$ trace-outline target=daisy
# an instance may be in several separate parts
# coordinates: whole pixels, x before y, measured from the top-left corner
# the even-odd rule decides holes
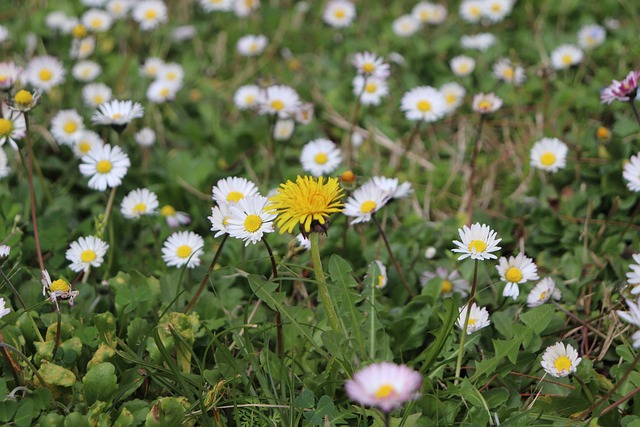
[[[166,102],[174,100],[178,91],[180,88],[180,84],[179,84],[165,80],[156,80],[149,86],[146,92],[146,96],[149,101],[157,104]]]
[[[144,147],[151,147],[155,143],[156,139],[156,135],[154,131],[150,128],[144,127],[134,135],[134,139],[139,146]]]
[[[236,49],[240,55],[245,56],[255,56],[259,55],[263,53],[266,47],[268,42],[267,38],[263,35],[245,35],[239,39],[236,45]]]
[[[604,28],[596,24],[584,25],[579,31],[577,37],[579,46],[584,49],[591,49],[601,45],[604,43],[606,36],[606,32]]]
[[[539,281],[535,286],[530,292],[527,297],[527,306],[531,308],[539,306],[547,302],[551,298],[558,300],[561,298],[561,293],[556,287],[555,282],[550,277],[546,277]]]
[[[503,257],[499,258],[499,263],[496,267],[500,276],[503,281],[508,282],[503,292],[503,296],[507,297],[511,296],[515,301],[519,294],[519,285],[531,280],[538,280],[537,267],[531,258],[526,257],[523,253],[519,253],[516,257],[510,256],[509,258]]]
[[[297,247],[303,250],[307,250],[307,251],[311,249],[311,244],[310,240],[301,233],[297,234],[295,240]]]
[[[45,25],[49,30],[54,31],[61,31],[63,27],[65,22],[68,18],[66,14],[62,11],[57,11],[57,10],[48,13],[45,17]]]
[[[483,12],[485,5],[485,0],[463,0],[459,7],[459,14],[463,20],[469,23],[478,23],[483,16]]]
[[[378,274],[374,282],[376,289],[382,289],[386,287],[388,283],[387,269],[385,265],[379,260],[374,260],[375,266],[376,264]],[[364,278],[368,278],[368,274],[367,276]]]
[[[626,273],[627,280],[628,284],[632,287],[631,294],[636,295],[640,293],[640,277],[640,254],[634,254],[633,257],[635,264],[630,264],[629,269],[630,267],[631,271]]]
[[[635,99],[638,89],[638,84],[640,80],[640,71],[630,71],[628,75],[620,82],[615,80],[606,88],[601,93],[600,99],[602,103],[610,104],[615,100],[624,101],[628,101]]]
[[[21,112],[10,109],[6,104],[2,103],[1,109],[2,115],[0,118],[0,148],[7,142],[17,151],[18,147],[16,141],[26,137],[26,125],[24,116]]]
[[[328,226],[328,217],[333,213],[342,212],[343,204],[340,200],[344,194],[336,178],[328,178],[325,183],[325,177],[314,178],[307,176],[303,177],[298,176],[295,183],[289,180],[278,188],[278,194],[270,198],[270,203],[268,207],[274,210],[278,216],[276,220],[277,224],[280,229],[280,234],[287,232],[291,233],[294,227],[298,225],[304,235],[314,231],[325,231]]]
[[[135,4],[132,11],[132,18],[139,24],[142,31],[149,31],[157,27],[158,25],[166,23],[168,19],[167,12],[167,8],[163,1],[159,0],[144,0],[136,3]]]
[[[430,86],[421,86],[412,89],[404,94],[401,100],[400,109],[405,112],[405,115],[408,120],[418,121],[433,122],[443,117],[447,110],[446,100],[442,94],[436,89]]]
[[[466,35],[461,37],[461,46],[466,49],[478,50],[479,51],[484,52],[494,45],[496,41],[495,35],[488,33],[481,33],[474,35],[470,36]]]
[[[226,228],[230,236],[243,240],[246,247],[250,243],[255,244],[263,238],[264,233],[270,233],[274,231],[273,224],[276,214],[265,210],[268,200],[266,197],[259,195],[254,195],[242,199],[237,203],[230,206],[230,216],[226,224]]]
[[[86,59],[94,53],[95,49],[96,42],[95,37],[91,36],[80,39],[73,39],[70,50],[70,57],[73,59]]]
[[[542,357],[541,365],[547,373],[555,377],[564,377],[576,371],[577,366],[581,360],[576,350],[569,344],[565,346],[562,342],[558,342],[552,346],[547,347]]]
[[[26,82],[35,88],[44,92],[48,93],[52,88],[61,84],[64,82],[65,70],[61,61],[53,56],[37,56],[30,61],[25,69],[24,75]]]
[[[535,143],[531,150],[530,155],[531,158],[530,163],[533,167],[549,172],[554,173],[566,166],[566,158],[568,151],[568,147],[563,142],[556,138],[544,138]]]
[[[446,103],[447,113],[451,113],[457,109],[462,103],[465,95],[466,95],[466,91],[464,87],[455,82],[451,82],[443,85],[439,88],[440,93],[444,96]]]
[[[235,0],[233,3],[233,10],[236,16],[243,18],[248,16],[254,11],[258,9],[260,5],[260,0]]]
[[[21,67],[15,65],[15,63],[11,61],[4,61],[0,63],[0,90],[5,91],[10,90],[18,80],[23,71]]]
[[[290,139],[294,132],[295,128],[295,120],[291,119],[277,119],[273,129],[273,138],[278,141],[286,141]]]
[[[102,83],[92,83],[87,85],[83,88],[82,93],[83,103],[87,106],[97,108],[98,106],[111,100],[112,94],[112,90],[106,84]]]
[[[629,161],[624,164],[623,173],[623,177],[627,182],[627,188],[631,191],[640,192],[640,152],[635,155],[631,157]],[[0,138],[2,134],[0,130]]]
[[[88,183],[89,188],[100,191],[104,191],[107,187],[112,188],[119,186],[122,182],[122,178],[125,176],[130,165],[129,157],[119,147],[106,144],[104,145],[95,145],[87,155],[82,157],[79,169],[82,175],[87,177],[91,177]]]
[[[110,14],[114,19],[121,19],[126,17],[133,4],[132,0],[111,0],[106,3],[105,8]]]
[[[295,120],[299,123],[303,125],[308,125],[313,121],[314,117],[314,103],[304,103],[297,109]]]
[[[58,299],[64,300],[68,300],[71,307],[74,303],[74,299],[79,295],[79,292],[73,290],[68,282],[61,278],[52,282],[49,274],[47,270],[41,270],[42,278],[41,282],[43,286],[43,296],[49,295],[48,299],[58,307]]]
[[[483,9],[483,16],[487,18],[494,23],[502,21],[507,15],[511,13],[513,6],[513,0],[485,0],[486,2]]]
[[[228,223],[231,216],[229,204],[223,203],[216,206],[212,207],[212,215],[208,217],[212,225],[211,230],[217,233],[213,236],[216,238],[220,236],[228,233],[227,227]]]
[[[477,306],[475,302],[473,302],[469,311],[467,303],[460,308],[457,322],[457,326],[462,330],[464,329],[465,320],[467,315],[468,310],[469,314],[466,331],[467,336],[485,327],[490,325],[489,314],[486,308]]]
[[[160,210],[160,216],[164,217],[166,222],[169,227],[174,228],[178,227],[182,225],[187,225],[191,222],[191,218],[188,214],[184,212],[178,211],[171,205],[164,205]]]
[[[155,76],[156,80],[162,80],[176,85],[181,86],[184,78],[184,69],[180,64],[173,62],[170,63],[162,63],[159,67]]]
[[[144,215],[155,215],[159,204],[156,194],[145,188],[141,188],[130,191],[124,198],[121,203],[121,212],[126,219],[137,219]]]
[[[6,154],[4,150],[0,148],[0,179],[7,177],[10,173],[11,169],[8,164],[8,159]],[[4,245],[0,245],[0,250],[3,246]],[[2,256],[0,253],[0,257]]]
[[[257,107],[261,96],[261,92],[260,88],[256,85],[244,85],[237,89],[234,95],[234,104],[238,109],[243,110],[252,109]]]
[[[426,24],[437,25],[442,23],[446,18],[448,13],[446,7],[442,5],[424,1],[415,5],[412,11],[412,15],[422,23]]]
[[[6,306],[6,302],[4,298],[0,298],[0,318],[4,317],[5,316],[11,312],[11,309],[7,307],[4,306]]]
[[[327,4],[323,12],[323,18],[324,22],[333,27],[337,28],[341,28],[349,26],[352,23],[356,16],[356,10],[354,5],[350,1],[338,0],[330,0]]]
[[[409,37],[416,33],[421,27],[420,21],[416,19],[413,15],[402,15],[394,20],[392,23],[392,29],[395,35],[402,37]]]
[[[422,381],[421,374],[405,365],[398,365],[386,362],[372,364],[355,373],[352,379],[346,381],[345,388],[349,398],[362,405],[379,407],[384,413],[390,413],[393,409],[401,407],[405,402],[418,399]]]
[[[199,3],[203,10],[207,12],[218,11],[231,11],[233,8],[233,4],[234,0],[199,0]]]
[[[493,93],[486,94],[484,93],[479,93],[474,96],[472,103],[472,107],[475,112],[482,114],[487,114],[492,113],[496,111],[501,107],[503,103],[502,99],[497,96]]]
[[[398,178],[389,178],[381,176],[375,176],[369,181],[374,184],[386,195],[392,200],[407,197],[413,191],[410,182],[404,182],[400,185]]]
[[[356,53],[352,61],[352,65],[356,68],[358,73],[365,76],[374,76],[380,79],[387,79],[390,73],[390,68],[389,64],[384,63],[384,59],[378,56],[374,53],[365,51],[361,53]]]
[[[24,113],[32,110],[39,104],[40,98],[40,94],[36,89],[32,92],[22,89],[17,92],[13,98],[9,100],[10,104],[10,109],[16,111]]]
[[[259,101],[259,114],[277,114],[280,118],[294,117],[301,103],[298,93],[291,87],[283,85],[275,85],[266,88],[261,94]]]
[[[124,101],[120,100],[111,100],[100,105],[97,110],[92,116],[92,123],[103,125],[111,125],[117,132],[122,132],[127,125],[129,123],[134,119],[141,118],[144,114],[144,110],[140,103],[129,100]]]
[[[496,78],[505,82],[514,84],[514,85],[518,86],[523,83],[526,78],[524,73],[524,69],[520,66],[516,66],[512,64],[510,60],[505,58],[501,58],[492,66],[493,73]]]
[[[456,270],[450,271],[442,267],[438,267],[435,272],[427,271],[423,272],[420,279],[420,283],[422,287],[426,286],[428,282],[435,278],[439,278],[437,285],[440,286],[440,295],[447,297],[452,296],[454,292],[459,293],[462,297],[466,297],[468,293],[469,287],[468,281],[461,277],[460,273]],[[435,251],[435,247],[431,249]]]
[[[82,15],[81,20],[82,24],[89,30],[94,33],[105,32],[111,27],[113,22],[113,18],[111,14],[103,10],[99,9],[89,9]]]
[[[145,61],[140,70],[140,72],[143,76],[151,78],[156,78],[159,72],[165,64],[164,60],[160,58],[156,57],[148,57]]]
[[[200,265],[200,258],[203,254],[204,240],[200,235],[190,231],[182,231],[171,234],[163,244],[162,253],[162,257],[167,266],[180,268],[184,266],[191,269]]]
[[[472,259],[482,261],[488,259],[494,259],[498,258],[491,252],[497,252],[500,248],[497,244],[503,239],[497,239],[497,233],[491,229],[488,225],[476,223],[470,227],[464,225],[462,229],[458,229],[459,234],[461,241],[452,241],[457,247],[451,251],[463,254],[457,260],[462,260],[468,257]]]
[[[640,300],[634,302],[627,299],[626,303],[630,311],[615,311],[622,319],[631,324],[637,327],[640,327]],[[640,348],[640,329],[632,335],[633,343],[633,348]]]
[[[342,161],[340,149],[331,141],[327,139],[320,138],[309,142],[302,148],[300,160],[303,170],[309,172],[315,177],[323,175],[327,175],[336,170]]]
[[[75,140],[72,147],[75,155],[79,158],[89,154],[94,147],[100,147],[104,146],[103,141],[97,133],[90,130],[84,129],[85,130],[78,131],[76,135]]]
[[[76,241],[72,242],[65,255],[67,260],[71,262],[70,269],[75,272],[79,272],[83,271],[87,273],[91,267],[97,268],[101,266],[104,260],[104,256],[107,252],[109,245],[98,237],[92,236],[85,237],[81,237]]]
[[[451,59],[450,64],[451,69],[453,73],[457,76],[463,77],[469,75],[474,71],[476,63],[474,59],[470,57],[464,55],[460,55]]]
[[[228,204],[235,204],[244,198],[259,194],[257,186],[253,182],[241,177],[228,177],[217,181],[216,185],[212,189],[212,193],[213,201],[219,205]]]
[[[370,221],[372,216],[389,201],[390,195],[384,191],[377,185],[374,182],[370,181],[354,191],[345,203],[344,212],[345,215],[355,217],[350,223],[353,224]]]
[[[565,44],[558,47],[551,52],[551,65],[553,69],[558,70],[569,68],[582,62],[584,55],[582,50],[577,46],[569,44]]]
[[[61,110],[51,119],[51,128],[50,130],[55,139],[58,144],[72,146],[75,142],[80,131],[84,130],[83,118],[78,113],[75,109],[71,109],[67,110]]]
[[[388,95],[388,86],[385,80],[372,76],[367,77],[360,75],[356,75],[353,81],[353,91],[354,95],[359,96],[362,105],[379,105],[382,98]]]

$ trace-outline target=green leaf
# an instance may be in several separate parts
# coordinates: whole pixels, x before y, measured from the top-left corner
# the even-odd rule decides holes
[[[437,329],[434,335],[435,339],[417,358],[416,360],[425,359],[420,369],[420,373],[426,373],[430,367],[440,354],[455,324],[456,319],[458,318],[459,312],[453,298],[446,298],[442,303],[443,310],[438,313],[438,315],[442,322],[442,326]]]
[[[64,387],[71,387],[76,382],[76,378],[73,372],[60,366],[45,360],[38,371],[47,384],[52,385],[58,385]]]
[[[326,395],[323,395],[318,402],[316,409],[312,411],[306,411],[304,414],[305,419],[307,419],[312,425],[317,426],[324,425],[324,417],[327,416],[331,419],[335,416],[335,406],[333,402],[333,399]]]
[[[0,422],[8,422],[12,420],[17,410],[18,405],[16,401],[12,400],[6,400],[4,401],[0,401]]]
[[[301,395],[295,398],[294,402],[294,406],[301,409],[312,408],[315,403],[315,397],[313,393],[309,390],[304,390]]]
[[[483,376],[488,373],[492,374],[504,358],[508,356],[511,361],[514,357],[517,358],[517,352],[522,341],[522,337],[516,337],[510,340],[492,340],[496,351],[494,357],[483,360],[476,365],[476,371],[471,379],[474,383]]]
[[[32,421],[39,412],[34,409],[34,405],[31,399],[24,398],[20,403],[17,411],[15,415],[14,420],[15,424],[21,427],[28,427],[32,425]]]
[[[555,310],[553,306],[549,304],[545,304],[521,314],[520,317],[523,323],[531,328],[535,334],[541,334],[551,321]]]
[[[108,362],[103,362],[90,369],[83,378],[84,390],[86,401],[90,405],[99,400],[105,402],[109,402],[117,390],[117,377],[115,373],[115,366]]]

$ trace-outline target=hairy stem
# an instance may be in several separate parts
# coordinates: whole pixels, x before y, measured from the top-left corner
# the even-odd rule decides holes
[[[469,299],[466,306],[466,311],[464,324],[462,330],[459,349],[456,366],[455,375],[455,384],[457,384],[459,380],[461,371],[463,355],[464,355],[464,346],[466,338],[468,325],[469,321],[471,308],[475,295],[476,288],[477,282],[478,264],[478,260],[475,260],[473,277],[473,281]]]

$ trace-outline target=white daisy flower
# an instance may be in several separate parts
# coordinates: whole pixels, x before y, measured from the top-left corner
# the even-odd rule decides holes
[[[355,5],[349,1],[339,0],[330,0],[327,4],[323,12],[323,18],[324,22],[333,27],[338,28],[342,28],[351,25],[356,16],[356,12]]]
[[[259,194],[257,186],[252,182],[244,178],[238,177],[229,177],[218,180],[216,184],[212,189],[213,201],[219,205],[230,204],[234,204],[243,198]]]
[[[233,10],[236,16],[243,18],[248,16],[254,11],[258,9],[260,5],[260,0],[235,0],[233,3]]]
[[[497,233],[485,224],[475,223],[470,228],[464,224],[463,229],[458,229],[459,234],[461,241],[452,241],[457,247],[451,251],[463,254],[457,259],[462,260],[468,257],[472,259],[482,261],[488,259],[497,259],[496,255],[491,253],[501,249],[497,245],[502,239],[497,239]]]
[[[475,60],[468,56],[463,55],[459,55],[451,59],[450,64],[451,69],[455,76],[463,77],[470,74],[474,71],[476,64]]]
[[[6,104],[2,103],[1,109],[2,111],[2,117],[0,117],[0,146],[1,148],[7,141],[14,149],[19,150],[16,141],[26,137],[26,125],[24,115],[20,112],[9,108]]]
[[[353,94],[360,97],[360,101],[362,105],[379,105],[383,96],[387,96],[389,91],[387,82],[383,79],[372,76],[365,77],[361,75],[356,75],[353,81]]]
[[[469,285],[468,281],[461,277],[460,273],[456,270],[450,271],[442,267],[438,267],[435,272],[427,271],[423,272],[420,278],[420,283],[422,287],[426,286],[428,282],[435,278],[439,278],[440,294],[446,297],[453,295],[454,292],[458,293],[463,297],[467,296],[469,289]],[[435,251],[435,247],[431,249]]]
[[[331,141],[323,138],[319,138],[308,142],[303,148],[301,152],[300,160],[303,170],[310,172],[314,177],[328,175],[337,169],[342,160],[340,149]]]
[[[545,277],[537,283],[527,296],[527,306],[531,308],[539,306],[547,302],[551,298],[558,300],[561,298],[561,294],[555,283],[551,277]]]
[[[412,89],[404,94],[401,100],[400,109],[405,112],[406,119],[417,121],[433,122],[443,117],[447,110],[446,100],[442,94],[436,89],[430,86],[421,86]]]
[[[77,59],[81,60],[87,58],[93,54],[95,50],[96,41],[94,36],[90,36],[79,39],[73,39],[70,50],[70,57],[73,59]]]
[[[514,85],[518,86],[524,82],[526,78],[525,76],[524,69],[520,66],[513,65],[509,59],[505,58],[501,58],[492,66],[493,73],[496,78],[505,82],[514,84]]]
[[[75,109],[70,109],[66,110],[61,110],[51,119],[51,128],[50,130],[55,139],[58,144],[72,146],[75,142],[80,131],[84,130],[85,127],[82,118]]]
[[[459,7],[459,14],[463,20],[469,23],[478,23],[483,16],[483,12],[485,5],[485,0],[463,0]]]
[[[277,215],[269,211],[265,211],[265,206],[269,203],[268,198],[260,195],[253,195],[242,199],[237,203],[230,206],[230,216],[226,224],[226,228],[230,236],[243,240],[246,247],[250,243],[255,244],[262,239],[264,233],[270,233],[274,231],[273,222]]]
[[[144,127],[133,136],[137,144],[142,147],[151,147],[155,143],[156,139],[156,135],[154,131],[150,128]]]
[[[482,11],[484,16],[494,23],[502,21],[505,17],[511,13],[513,6],[513,0],[485,0],[485,4]]]
[[[375,263],[378,270],[378,274],[374,282],[376,289],[382,289],[386,287],[388,283],[388,279],[387,270],[386,266],[379,260],[374,260],[372,264]],[[370,275],[366,275],[364,280],[371,280]]]
[[[212,225],[211,230],[217,233],[213,236],[216,238],[220,236],[228,233],[227,227],[229,220],[231,216],[229,204],[227,203],[223,203],[212,207],[212,215],[208,217]]]
[[[160,58],[156,57],[148,57],[140,69],[140,72],[143,76],[151,78],[157,78],[160,71],[165,64],[164,60]]]
[[[616,311],[619,317],[637,327],[640,327],[640,299],[635,302],[627,299],[626,303],[630,311]],[[633,345],[634,348],[640,348],[640,330],[638,330],[632,335]]]
[[[503,296],[508,297],[512,297],[515,301],[519,295],[519,285],[531,280],[538,280],[537,267],[531,258],[526,257],[523,253],[519,253],[516,257],[510,256],[509,258],[503,257],[499,258],[499,263],[496,267],[500,276],[503,281],[508,282],[503,292]]]
[[[88,272],[91,267],[97,268],[101,266],[104,260],[104,257],[107,252],[109,245],[98,237],[92,236],[81,237],[76,241],[72,242],[69,249],[66,252],[66,259],[71,262],[70,269],[75,272]]]
[[[440,93],[444,96],[446,104],[447,113],[451,113],[457,109],[462,103],[466,94],[466,89],[458,83],[454,82],[450,82],[442,85],[439,89]]]
[[[89,9],[82,15],[81,20],[82,24],[89,30],[94,33],[98,33],[107,31],[111,27],[113,23],[113,18],[111,14],[103,10],[99,9]]]
[[[606,38],[606,32],[604,28],[599,25],[595,24],[591,24],[582,27],[579,31],[577,37],[579,46],[584,49],[590,49],[594,48],[603,44]]]
[[[81,158],[84,156],[89,154],[94,147],[101,147],[105,144],[97,133],[90,130],[84,129],[85,130],[78,131],[75,140],[73,144],[73,150],[76,157]]]
[[[166,81],[168,80],[156,80],[149,86],[146,92],[146,97],[149,101],[157,104],[166,102],[174,100],[178,91],[181,87],[181,83]]]
[[[421,27],[420,21],[411,15],[402,15],[394,20],[392,23],[392,29],[395,35],[402,37],[409,37],[415,34]]]
[[[153,215],[158,214],[156,210],[159,206],[157,195],[146,188],[140,188],[131,191],[123,199],[120,206],[122,215],[128,219],[137,219],[144,215]]]
[[[424,24],[438,25],[442,23],[446,19],[447,15],[447,9],[443,5],[431,3],[426,1],[422,1],[415,5],[412,10],[411,14],[419,21]]]
[[[105,8],[111,15],[115,19],[121,19],[126,17],[129,11],[133,5],[133,0],[111,0],[106,3]]]
[[[577,46],[570,44],[566,44],[558,47],[551,52],[551,64],[552,68],[557,70],[566,69],[578,64],[583,60],[584,56],[583,51]]]
[[[577,366],[581,360],[576,350],[569,344],[567,344],[566,349],[564,343],[558,342],[552,346],[547,347],[542,357],[541,365],[547,373],[555,377],[564,377],[576,371]]]
[[[150,31],[158,26],[167,22],[168,18],[167,13],[168,13],[167,8],[163,1],[159,0],[144,0],[137,2],[133,7],[132,14],[133,20],[139,23],[141,31]]]
[[[252,109],[257,107],[261,96],[261,92],[260,88],[256,85],[244,85],[237,89],[234,95],[234,103],[237,108],[241,110]]]
[[[236,49],[240,55],[245,56],[257,56],[263,53],[267,45],[268,41],[267,37],[263,35],[245,35],[238,40],[236,45]]]
[[[207,12],[220,11],[232,11],[233,7],[234,0],[198,0],[200,5],[203,10]]]
[[[477,306],[474,301],[469,311],[467,303],[460,308],[457,322],[457,326],[462,330],[464,329],[465,320],[467,315],[467,310],[469,313],[469,318],[467,323],[466,334],[469,335],[485,327],[490,325],[489,314],[486,308]]]
[[[413,191],[410,182],[404,182],[400,185],[398,178],[391,178],[380,176],[374,176],[370,181],[380,188],[384,194],[388,195],[391,200],[407,197]]]
[[[58,300],[68,300],[71,307],[74,303],[74,299],[79,295],[79,291],[74,291],[66,280],[62,279],[58,279],[52,282],[49,274],[47,270],[42,270],[42,278],[41,282],[43,286],[43,296],[48,295],[48,299],[58,307]]]
[[[301,102],[298,93],[291,87],[283,85],[276,85],[265,88],[265,90],[260,92],[259,107],[259,114],[276,114],[282,118],[294,117],[297,111],[301,107]]]
[[[48,56],[37,56],[30,61],[25,69],[24,75],[26,82],[35,88],[46,93],[48,93],[52,88],[61,84],[64,82],[65,70],[61,61],[55,57],[46,55]]]
[[[534,167],[549,172],[554,173],[566,166],[566,158],[568,151],[568,146],[556,138],[544,138],[534,144],[530,153],[530,164]]]
[[[173,62],[170,63],[164,63],[160,65],[157,71],[155,78],[158,80],[163,80],[169,82],[178,86],[181,86],[184,78],[184,70],[181,64]]]
[[[6,302],[4,298],[0,298],[0,318],[4,317],[5,316],[11,312],[11,309],[7,307],[6,306]]]
[[[492,93],[484,94],[486,93],[479,93],[474,96],[472,103],[472,107],[475,112],[482,114],[487,114],[492,113],[498,110],[502,106],[503,102],[501,98]]]
[[[356,53],[352,61],[352,65],[356,68],[358,73],[367,76],[374,76],[380,79],[387,79],[390,73],[390,68],[389,64],[384,63],[384,59],[378,56],[374,53],[365,51],[366,52]]]
[[[285,141],[289,140],[292,136],[294,132],[295,128],[295,120],[291,119],[277,119],[277,120],[273,128],[273,136],[274,140],[281,141]]]
[[[100,191],[119,186],[122,182],[122,178],[125,176],[130,165],[129,157],[119,147],[107,144],[103,145],[95,145],[87,155],[82,157],[79,169],[82,175],[86,177],[91,177],[88,183],[89,188]]]
[[[7,156],[5,152],[1,147],[0,149],[0,179],[7,177],[10,173],[11,169],[8,164],[8,160]],[[0,245],[0,250],[4,246],[6,245]],[[2,256],[0,253],[0,257]]]
[[[311,246],[310,240],[301,233],[298,233],[295,238],[297,245],[297,247],[307,251],[310,250]]]
[[[494,45],[496,41],[495,35],[488,33],[480,33],[472,36],[467,35],[461,36],[461,46],[466,49],[478,50],[479,51],[484,52]]]
[[[92,123],[103,125],[110,125],[120,132],[134,119],[143,117],[144,113],[144,109],[140,103],[129,100],[111,100],[100,105],[97,110],[92,116]]]
[[[48,13],[45,17],[45,25],[49,30],[56,31],[61,31],[64,25],[68,18],[66,14],[62,11],[57,10]]]
[[[627,283],[632,287],[631,294],[636,295],[640,294],[640,254],[633,254],[633,259],[635,262],[635,264],[630,264],[629,269],[630,267],[631,271],[626,273]]]
[[[623,171],[623,177],[627,182],[626,184],[628,189],[635,192],[640,192],[640,152],[635,155],[631,157],[629,161],[624,164]],[[0,130],[0,138],[2,134]]]
[[[199,235],[190,231],[180,231],[172,234],[167,238],[163,245],[162,252],[162,257],[167,266],[180,268],[184,266],[191,269],[200,265],[200,258],[204,253],[203,249],[204,245],[204,239]]]
[[[11,89],[18,80],[23,72],[23,69],[11,61],[4,61],[0,63],[0,90],[7,90]]]
[[[102,83],[92,83],[87,85],[83,88],[82,93],[83,103],[87,106],[97,108],[98,106],[111,100],[112,96],[112,90],[106,84]]]
[[[345,204],[343,213],[347,216],[355,217],[351,224],[366,222],[370,221],[373,214],[385,205],[389,200],[390,195],[386,193],[377,185],[371,180],[355,190],[347,200]]]
[[[314,103],[303,103],[297,111],[296,114],[295,120],[299,123],[303,125],[308,125],[313,121],[314,117]]]
[[[165,220],[170,228],[174,228],[178,227],[182,225],[188,225],[191,221],[191,217],[185,212],[178,211],[171,205],[164,205],[160,210],[160,215],[165,218]]]

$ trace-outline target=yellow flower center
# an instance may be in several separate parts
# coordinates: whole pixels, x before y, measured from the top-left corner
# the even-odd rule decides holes
[[[547,293],[548,292],[544,291],[540,294],[539,299],[539,301],[541,301],[545,300],[547,296]]]
[[[417,103],[417,107],[419,111],[423,112],[427,112],[431,110],[432,108],[432,106],[430,102],[425,100],[422,100]]]
[[[469,245],[469,250],[474,251],[477,253],[480,253],[485,251],[487,247],[487,245],[484,241],[480,240],[472,240]]]
[[[97,105],[101,105],[104,100],[103,96],[99,95],[94,95],[93,100],[94,104]]]
[[[447,104],[449,104],[450,105],[455,103],[457,99],[457,96],[453,94],[449,94],[445,97]]]
[[[249,52],[253,53],[258,51],[258,47],[257,43],[253,42],[249,45]]]
[[[85,154],[89,152],[91,148],[91,144],[85,141],[83,141],[78,144],[78,149],[81,153]]]
[[[505,278],[506,278],[508,282],[517,283],[521,281],[523,277],[522,271],[516,267],[510,267],[505,273]]]
[[[424,10],[422,11],[421,11],[419,16],[421,21],[426,21],[428,20],[430,15],[428,11]]]
[[[5,82],[8,78],[8,76],[3,74],[0,74],[0,83],[1,83]]]
[[[377,87],[375,83],[367,83],[365,87],[365,91],[369,93],[374,93],[377,89]]]
[[[328,161],[328,157],[326,153],[319,153],[315,155],[314,160],[317,164],[321,164],[321,165],[325,164]]]
[[[112,115],[112,119],[114,120],[118,120],[123,118],[124,117],[122,113],[115,113]]]
[[[70,290],[70,285],[66,281],[62,279],[59,279],[51,283],[49,287],[49,291],[54,292],[56,291],[67,292]]]
[[[481,13],[481,9],[477,6],[472,6],[469,11],[472,16],[475,17],[479,17]]]
[[[234,191],[232,191],[228,193],[227,197],[227,201],[235,203],[244,198],[244,194],[240,193],[242,192]]]
[[[145,18],[149,20],[152,20],[156,18],[157,17],[157,13],[156,10],[152,9],[147,9],[145,13]]]
[[[443,280],[442,281],[441,288],[441,292],[445,294],[450,293],[452,292],[453,288],[453,283],[450,281],[445,279]]]
[[[500,4],[498,3],[493,3],[491,6],[492,11],[495,12],[500,12],[502,8]]]
[[[382,275],[378,275],[378,279],[376,287],[380,288],[381,287],[384,285],[384,281],[385,277]]]
[[[478,104],[478,109],[481,110],[489,110],[491,107],[491,103],[485,99]]]
[[[168,72],[165,77],[166,77],[167,80],[175,80],[177,78],[177,74],[174,72]]]
[[[562,60],[563,64],[567,65],[571,65],[573,61],[572,56],[568,54],[566,54],[562,56]]]
[[[513,68],[509,67],[504,69],[502,74],[505,79],[510,80],[514,78],[514,72]]]
[[[362,64],[362,70],[366,73],[371,73],[375,70],[375,66],[373,63],[369,62]]]
[[[545,166],[550,166],[554,164],[556,160],[556,157],[554,153],[550,152],[546,152],[541,155],[540,160],[541,164]]]
[[[470,317],[468,321],[468,326],[473,326],[477,323],[477,319]]]
[[[395,390],[393,386],[389,384],[382,384],[374,394],[375,398],[381,399],[385,399],[390,397],[391,396],[395,393]]]
[[[97,165],[96,169],[98,173],[105,174],[111,171],[112,169],[112,163],[108,160],[102,160],[97,163]]]
[[[170,205],[166,205],[161,208],[160,213],[163,216],[173,216],[176,214],[176,210]]]
[[[87,31],[84,25],[80,24],[78,24],[73,28],[72,32],[72,36],[75,38],[82,38],[86,36],[87,35]]]
[[[229,222],[230,217],[229,216],[225,216],[222,221],[222,225],[227,226]]]
[[[178,257],[183,258],[188,258],[191,254],[192,251],[190,246],[186,245],[182,245],[177,248],[176,253]]]
[[[165,87],[166,88],[161,89],[160,94],[161,96],[165,97],[169,95],[169,89]]]
[[[13,129],[13,122],[10,120],[2,118],[0,118],[0,136],[7,136],[10,134]]]
[[[571,361],[568,357],[564,356],[560,356],[555,360],[554,365],[558,372],[564,371],[568,371],[571,367],[572,365]]]
[[[244,226],[247,231],[251,233],[256,232],[261,227],[262,223],[262,219],[257,215],[252,214],[247,216],[244,222]]]
[[[100,28],[102,25],[102,19],[98,18],[95,18],[91,20],[90,24],[92,28],[97,29],[95,28]]]
[[[53,76],[53,75],[52,71],[47,68],[44,68],[39,71],[38,75],[41,81],[49,81]]]
[[[366,200],[368,201],[363,202],[361,206],[361,212],[364,213],[369,213],[373,211],[376,207],[377,206],[376,202],[371,200]]]
[[[340,9],[335,10],[334,15],[336,18],[341,19],[345,17],[346,15],[346,13],[344,9],[338,8]]]
[[[464,74],[470,71],[470,65],[467,63],[463,63],[458,66],[458,72]]]
[[[245,98],[245,103],[249,104],[253,104],[255,100],[255,96],[253,95],[247,95]]]
[[[275,100],[270,103],[271,108],[272,108],[277,111],[281,111],[285,106],[284,102],[283,102],[280,100]]]
[[[21,105],[25,106],[30,104],[33,100],[33,97],[31,93],[25,90],[21,90],[15,95],[14,99],[15,103]]]
[[[141,202],[141,203],[136,204],[133,208],[133,212],[137,214],[141,214],[145,213],[147,209],[146,204]]]
[[[68,134],[71,134],[75,132],[78,128],[78,126],[76,122],[72,121],[68,121],[63,127],[64,131]]]
[[[96,254],[93,250],[89,249],[87,249],[82,252],[80,257],[82,262],[88,263],[94,261],[96,258]]]

